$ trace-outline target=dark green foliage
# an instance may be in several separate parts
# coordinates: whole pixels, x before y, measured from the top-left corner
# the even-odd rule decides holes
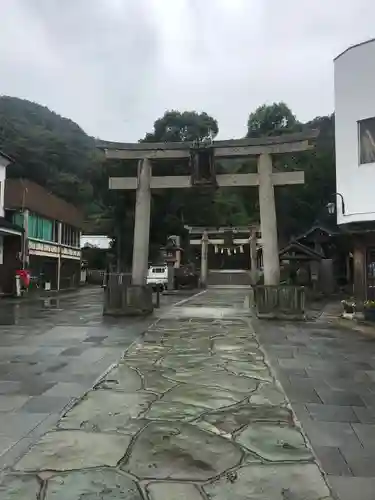
[[[155,121],[154,126],[154,132],[146,134],[144,142],[169,142],[192,141],[199,139],[201,141],[207,138],[215,138],[219,130],[217,121],[205,112],[199,113],[192,111],[178,112],[180,111],[172,110],[166,112],[163,117]]]
[[[296,132],[306,129],[319,129],[319,134],[314,149],[294,155],[274,156],[274,166],[279,170],[303,170],[305,174],[305,184],[298,186],[288,186],[276,188],[276,203],[279,233],[282,240],[286,240],[292,236],[304,231],[316,221],[325,222],[329,216],[326,209],[326,205],[335,191],[335,161],[334,138],[334,115],[319,117],[305,124],[299,123],[290,109],[284,102],[268,105],[259,106],[249,117],[248,124],[248,137],[258,137],[264,135],[279,135]],[[257,206],[255,201],[252,206]]]
[[[0,148],[17,162],[8,169],[8,177],[26,177],[48,188],[56,194],[77,205],[86,207],[90,203],[93,193],[89,177],[90,173],[98,163],[98,155],[95,149],[94,140],[90,137],[75,123],[52,112],[47,108],[32,102],[12,97],[0,96]]]
[[[301,125],[297,120],[288,106],[283,102],[278,103],[274,103],[271,105],[263,105],[258,107],[255,111],[250,114],[248,121],[248,130],[247,137],[275,136],[298,131],[301,130]]]

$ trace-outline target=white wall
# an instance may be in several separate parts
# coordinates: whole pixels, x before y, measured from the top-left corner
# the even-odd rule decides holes
[[[341,200],[337,196],[337,220],[339,224],[354,222],[375,220],[375,163],[359,165],[358,130],[358,120],[375,117],[375,41],[370,41],[350,49],[335,59],[334,66],[335,91],[336,168],[337,186],[337,192],[343,195],[345,203],[345,216],[341,212]]]

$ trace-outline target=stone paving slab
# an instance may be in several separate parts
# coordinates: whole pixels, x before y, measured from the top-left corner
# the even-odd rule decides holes
[[[251,466],[240,468],[236,473],[229,477],[222,478],[208,486],[203,488],[211,500],[320,500],[330,500],[331,498],[328,488],[322,479],[320,471],[315,464],[303,464],[305,465],[257,466]]]
[[[166,498],[170,498],[174,500],[204,500],[199,490],[195,485],[189,484],[182,484],[167,482],[164,483],[150,483],[147,488],[147,492],[149,496],[150,500],[165,500]]]
[[[244,310],[229,305],[241,301],[238,292],[209,291],[193,298],[190,316],[188,303],[171,311],[151,327],[142,340],[136,341],[126,350],[118,364],[58,422],[55,430],[47,432],[7,473],[2,486],[5,500],[29,500],[30,494],[25,492],[25,484],[39,484],[37,500],[94,498],[142,500],[228,500],[331,500],[330,493],[303,434],[296,422],[285,395],[273,375]]]
[[[88,393],[79,404],[74,407],[59,423],[59,428],[66,429],[76,429],[93,430],[97,432],[116,432],[128,434],[127,427],[129,421],[138,418],[142,413],[146,412],[151,404],[157,398],[154,394],[143,392],[128,393],[100,390],[96,390]]]
[[[110,466],[115,467],[120,460],[124,455],[129,445],[130,441],[129,436],[121,435],[99,434],[99,433],[76,431],[52,431],[44,435],[38,443],[34,445],[31,449],[15,466],[15,470],[24,472],[49,470],[62,471],[80,469],[84,469],[101,466]]]
[[[44,498],[46,500],[73,500],[87,498],[92,498],[110,500],[142,500],[141,494],[134,480],[114,470],[108,469],[96,469],[69,473],[69,474],[43,473],[37,476],[32,476],[8,475],[0,486],[1,500],[16,500]],[[75,496],[71,497],[73,491]]]

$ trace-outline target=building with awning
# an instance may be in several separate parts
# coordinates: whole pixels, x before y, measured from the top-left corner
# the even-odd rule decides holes
[[[27,179],[7,179],[5,185],[4,205],[7,219],[18,227],[22,228],[24,235],[21,256],[22,267],[30,270],[32,281],[47,289],[57,290],[73,288],[80,285],[81,258],[80,239],[83,222],[83,214],[73,205],[58,197],[43,187]]]

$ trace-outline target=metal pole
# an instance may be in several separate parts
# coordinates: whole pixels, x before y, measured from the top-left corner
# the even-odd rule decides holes
[[[209,243],[207,230],[206,232],[206,229],[203,233],[202,238],[201,259],[201,286],[202,288],[206,288],[207,284],[208,272],[208,243]]]

